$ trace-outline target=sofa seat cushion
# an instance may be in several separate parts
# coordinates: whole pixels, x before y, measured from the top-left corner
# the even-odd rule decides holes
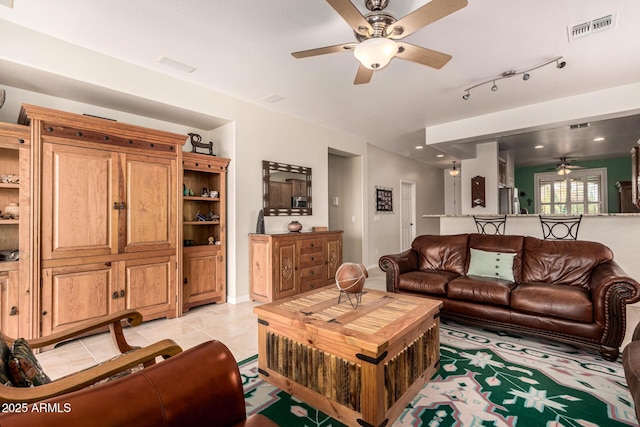
[[[593,304],[590,298],[590,294],[587,290],[571,285],[563,285],[543,283],[526,283],[520,285],[511,292],[511,302],[510,304],[513,309],[537,314],[541,316],[550,316],[584,322],[593,322]]]
[[[457,274],[443,271],[413,271],[400,275],[399,280],[399,289],[412,292],[421,292],[430,294],[447,295],[447,284],[458,276]]]
[[[592,270],[599,264],[613,259],[613,254],[609,248],[597,242],[581,241],[558,241],[542,240],[531,237],[525,237],[524,252],[524,258],[522,268],[522,283],[537,282],[578,286],[588,289]]]
[[[450,281],[447,287],[447,297],[453,299],[464,300],[497,305],[509,306],[511,290],[517,285],[513,282],[501,279],[478,276],[462,276]]]

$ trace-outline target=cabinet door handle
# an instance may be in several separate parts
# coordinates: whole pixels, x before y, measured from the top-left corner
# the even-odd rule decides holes
[[[187,285],[185,284],[188,284],[188,280],[185,276],[183,283],[183,284]]]
[[[18,314],[18,310],[16,306],[12,306],[9,314],[11,316],[13,316]]]
[[[119,210],[119,207],[117,202],[114,202],[113,209],[115,210]]]
[[[119,206],[120,211],[121,210],[125,210],[126,209],[126,205],[124,201],[122,201]]]
[[[120,292],[120,297],[125,297],[125,292],[126,291],[122,290]]]
[[[118,296],[118,292],[116,291],[114,291],[112,295],[112,299],[116,299],[120,296]]]

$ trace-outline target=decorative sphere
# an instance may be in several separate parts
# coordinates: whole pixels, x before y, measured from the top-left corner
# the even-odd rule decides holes
[[[345,292],[352,293],[356,293],[361,292],[365,282],[365,280],[368,276],[368,272],[363,264],[346,262],[339,266],[336,272],[335,279],[336,277],[336,284],[339,289]]]

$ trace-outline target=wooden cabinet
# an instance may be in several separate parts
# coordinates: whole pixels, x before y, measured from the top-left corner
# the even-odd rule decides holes
[[[291,184],[286,182],[269,182],[269,206],[273,207],[282,208],[291,208],[291,198],[293,194]]]
[[[38,258],[33,264],[34,282],[41,285],[34,296],[34,321],[42,324],[39,333],[46,334],[58,331],[85,320],[129,308],[140,310],[146,320],[161,317],[176,317],[180,311],[177,303],[178,241],[181,229],[178,213],[181,206],[181,181],[178,171],[186,136],[164,132],[92,117],[83,116],[24,104],[20,120],[31,127],[33,151],[32,173],[34,200],[32,206],[34,218],[42,218],[34,232],[34,247]]]
[[[183,288],[182,297],[184,311],[201,304],[226,302],[226,173],[230,159],[194,153],[184,153],[182,161],[183,181],[182,221],[183,229]]]
[[[616,187],[618,191],[618,212],[623,213],[640,213],[640,208],[635,205],[633,201],[632,192],[632,185],[631,181],[616,181]]]
[[[631,149],[632,174],[631,185],[631,192],[632,202],[636,207],[640,208],[640,147],[636,146]]]
[[[307,184],[305,180],[293,179],[287,179],[286,182],[291,185],[291,190],[292,196],[297,197],[307,197]]]
[[[175,267],[176,261],[175,257],[149,258],[91,264],[69,265],[44,269],[42,275],[42,334],[47,335],[73,326],[84,321],[106,315],[120,310],[133,309],[140,311],[145,319],[162,316],[169,312],[175,311],[176,304]]]
[[[12,124],[0,123],[0,327],[2,332],[10,336],[33,337],[33,325],[29,314],[32,301],[30,274],[30,197],[29,189],[30,185],[29,165],[30,161],[30,127]]]
[[[328,231],[326,232],[310,232],[279,234],[250,234],[250,295],[253,300],[268,302],[335,283],[335,273],[342,261],[342,231]]]

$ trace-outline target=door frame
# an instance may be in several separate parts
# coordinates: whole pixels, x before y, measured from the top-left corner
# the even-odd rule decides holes
[[[416,236],[417,231],[416,222],[416,183],[412,181],[400,180],[399,202],[400,222],[399,220],[400,236],[400,251],[406,250],[410,247],[411,243]],[[410,232],[410,240],[407,247],[404,247],[403,236],[403,224],[404,212],[403,193],[404,186],[409,186],[411,191],[410,196],[411,205],[410,210],[410,219],[411,223]]]

